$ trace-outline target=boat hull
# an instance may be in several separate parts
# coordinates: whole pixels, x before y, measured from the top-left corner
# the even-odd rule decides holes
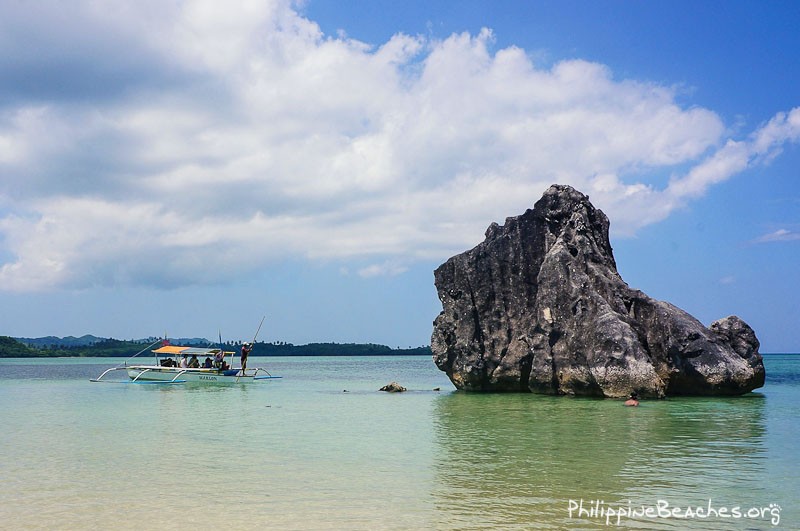
[[[244,374],[239,370],[232,370],[222,371],[214,369],[187,369],[168,367],[132,366],[126,368],[128,375],[132,381],[141,382],[206,383],[210,384],[233,383],[244,383],[271,378],[265,372],[263,376],[258,375],[258,369],[249,370]]]

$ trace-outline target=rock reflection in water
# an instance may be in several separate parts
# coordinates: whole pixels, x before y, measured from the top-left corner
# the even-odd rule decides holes
[[[728,399],[682,399],[644,402],[640,408],[623,408],[620,401],[564,398],[529,395],[454,393],[440,396],[434,406],[434,429],[436,448],[434,496],[440,528],[594,528],[606,522],[568,515],[569,500],[589,502],[600,500],[611,505],[653,505],[660,499],[676,504],[706,504],[709,498],[732,504],[762,504],[767,501],[761,488],[767,481],[764,470],[764,399],[758,395]],[[672,528],[674,520],[638,520],[637,527]],[[683,520],[682,527],[706,526],[714,522]]]

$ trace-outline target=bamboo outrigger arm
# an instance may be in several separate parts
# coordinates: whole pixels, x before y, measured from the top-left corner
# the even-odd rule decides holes
[[[124,370],[127,368],[125,367],[113,367],[104,371],[98,378],[89,380],[92,382],[100,382],[104,376],[110,372],[118,370]]]

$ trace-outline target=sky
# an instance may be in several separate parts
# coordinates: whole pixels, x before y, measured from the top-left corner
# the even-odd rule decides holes
[[[30,337],[92,334],[123,339],[157,336],[250,340],[264,316],[259,341],[380,343],[395,347],[428,345],[439,305],[432,271],[448,258],[480,243],[489,224],[524,213],[552,183],[572,184],[609,216],[617,269],[630,286],[677,305],[706,323],[736,314],[755,328],[763,352],[800,352],[800,62],[800,4],[793,1],[624,2],[475,0],[166,2],[0,2],[0,335]]]

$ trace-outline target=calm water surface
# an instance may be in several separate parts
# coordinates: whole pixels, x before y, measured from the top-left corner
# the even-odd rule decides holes
[[[529,395],[476,395],[457,392],[427,357],[252,358],[251,364],[264,366],[284,379],[233,386],[105,384],[88,382],[119,359],[0,360],[0,529],[594,529],[607,526],[655,529],[800,529],[798,497],[800,490],[800,355],[767,355],[767,385],[756,393],[732,399],[678,399],[643,402],[639,408],[624,408],[619,401],[559,398]],[[406,394],[385,394],[376,390],[394,379],[410,389]],[[608,510],[635,514],[610,517]]]

